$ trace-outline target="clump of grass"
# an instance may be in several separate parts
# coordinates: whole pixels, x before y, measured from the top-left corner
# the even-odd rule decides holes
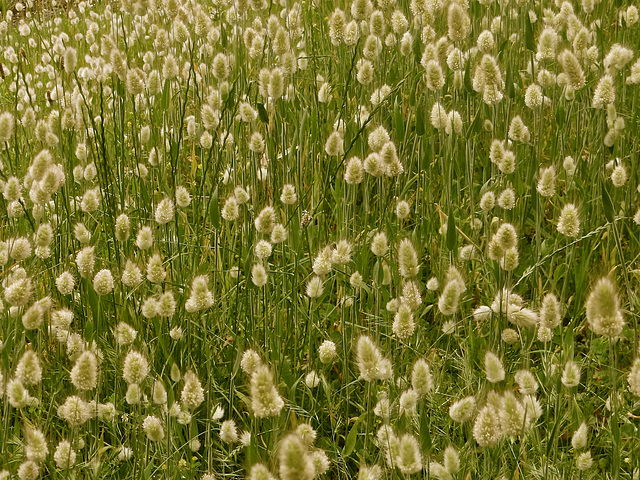
[[[638,177],[637,101],[640,76],[638,7],[629,2],[461,2],[354,0],[345,4],[230,0],[123,0],[119,2],[46,2],[0,2],[0,192],[0,375],[0,478],[231,478],[268,479],[357,478],[367,480],[425,475],[435,478],[635,478],[639,471],[640,348],[637,317]]]

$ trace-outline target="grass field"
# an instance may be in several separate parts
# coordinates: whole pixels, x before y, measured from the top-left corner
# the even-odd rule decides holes
[[[3,2],[0,26],[0,191],[0,306],[0,479],[232,479],[269,480],[354,479],[640,479],[640,343],[638,321],[640,278],[640,98],[640,21],[634,0],[501,0],[360,0],[333,2],[242,0],[125,0],[113,2]]]

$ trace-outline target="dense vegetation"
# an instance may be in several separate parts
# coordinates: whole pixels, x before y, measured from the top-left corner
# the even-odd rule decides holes
[[[640,216],[639,139],[640,25],[633,1],[423,0],[269,3],[265,0],[124,0],[112,2],[0,2],[0,191],[0,323],[0,478],[153,478],[282,480],[415,478],[456,479],[638,479],[640,472],[640,344],[638,336]]]

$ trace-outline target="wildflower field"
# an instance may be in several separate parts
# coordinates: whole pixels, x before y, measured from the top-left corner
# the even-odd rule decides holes
[[[640,21],[636,0],[132,0],[110,1],[0,0],[0,479],[197,479],[303,480],[320,479],[551,480],[640,479],[640,174]]]

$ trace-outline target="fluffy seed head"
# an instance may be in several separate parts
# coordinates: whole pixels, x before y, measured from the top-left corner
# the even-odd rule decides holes
[[[42,379],[42,367],[38,356],[33,350],[26,350],[23,354],[18,363],[15,373],[16,379],[20,381],[24,385],[36,385],[40,383]]]
[[[221,81],[226,79],[229,75],[229,61],[227,56],[222,53],[218,53],[214,58],[212,65],[212,73],[217,80]]]
[[[628,175],[626,169],[623,164],[618,164],[613,170],[611,174],[611,178],[612,182],[615,187],[619,188],[625,185],[628,179]]]
[[[26,407],[30,402],[31,398],[27,390],[19,379],[13,379],[7,382],[6,389],[6,395],[9,403],[13,408],[20,409]]]
[[[454,447],[450,445],[445,449],[444,456],[444,467],[448,474],[455,475],[460,469],[460,458],[458,453]]]
[[[166,197],[159,202],[156,208],[155,213],[155,219],[158,224],[164,225],[170,222],[174,217],[175,209],[172,200]]]
[[[384,161],[381,155],[375,152],[368,155],[365,159],[363,166],[364,171],[376,178],[381,177],[385,172],[385,166]]]
[[[575,450],[579,450],[585,448],[587,444],[588,438],[588,429],[587,424],[583,422],[574,433],[571,440],[572,446]]]
[[[586,306],[586,314],[589,325],[596,334],[611,337],[616,337],[620,335],[625,324],[619,305],[619,301],[614,283],[605,276],[597,281],[587,299]]]
[[[376,233],[373,238],[371,242],[371,251],[377,256],[383,256],[387,253],[388,249],[388,242],[387,237],[385,232],[381,231]]]
[[[585,471],[591,468],[593,461],[590,450],[579,455],[576,460],[576,468],[581,471]]]
[[[449,414],[452,420],[458,423],[462,423],[468,421],[472,419],[476,409],[475,397],[469,396],[455,402],[450,406],[449,410]]]
[[[15,119],[12,113],[8,112],[2,112],[0,115],[0,143],[4,143],[9,141],[13,137],[15,126]]]
[[[256,287],[262,287],[266,285],[268,281],[268,276],[267,272],[265,268],[262,264],[255,264],[252,268],[252,281]]]
[[[346,184],[353,185],[361,183],[363,179],[364,171],[362,161],[357,157],[351,157],[346,165],[344,177]]]
[[[396,213],[397,217],[401,220],[406,219],[410,214],[410,206],[408,202],[403,200],[397,203],[396,208]]]
[[[130,345],[134,342],[138,332],[125,322],[120,322],[114,330],[114,335],[117,343],[122,346]]]
[[[457,2],[453,2],[449,5],[447,17],[448,31],[448,36],[452,42],[460,42],[468,36],[471,30],[471,22],[468,14],[464,7]]]
[[[37,463],[41,463],[45,461],[49,451],[47,445],[46,438],[40,430],[32,428],[28,428],[25,433],[26,440],[25,445],[25,453],[28,460],[33,461]]]
[[[636,24],[638,22],[639,18],[639,14],[638,9],[635,5],[630,5],[627,9],[625,13],[625,19],[628,27]]]
[[[333,131],[329,136],[325,144],[325,152],[330,156],[340,156],[344,154],[343,137],[338,131]]]
[[[236,424],[233,420],[227,420],[221,423],[220,430],[220,437],[223,442],[228,443],[234,443],[238,441],[238,436]]]
[[[285,86],[284,75],[283,70],[277,67],[272,69],[269,81],[267,90],[269,95],[272,99],[278,99],[282,97],[284,93]]]
[[[280,223],[274,225],[273,229],[270,236],[270,239],[273,244],[284,243],[287,239],[288,233],[286,227]]]
[[[27,238],[23,237],[19,237],[12,240],[10,244],[9,253],[10,257],[17,262],[23,261],[24,260],[31,256],[32,252],[31,244]]]
[[[34,287],[30,278],[26,276],[24,269],[17,269],[7,280],[7,285],[4,291],[5,300],[13,307],[23,307],[28,304],[33,294]]]
[[[116,239],[121,242],[125,242],[129,238],[130,232],[130,222],[129,218],[126,214],[122,214],[117,217],[115,227]]]
[[[318,348],[318,356],[320,360],[323,364],[327,364],[331,363],[336,359],[337,351],[335,343],[329,340],[325,340]]]
[[[554,167],[551,166],[546,168],[541,169],[540,174],[537,190],[540,195],[544,197],[551,197],[554,195],[555,191],[556,176]]]
[[[85,350],[78,358],[71,372],[71,381],[75,388],[79,390],[91,390],[95,388],[97,384],[98,368],[97,360],[95,354],[90,350]]]
[[[223,207],[221,211],[221,215],[224,220],[229,221],[233,221],[237,219],[239,215],[239,210],[238,203],[235,196],[230,196],[225,202]]]
[[[352,253],[352,247],[348,240],[342,240],[338,241],[335,247],[331,252],[331,260],[330,260],[333,264],[344,265],[350,262]]]
[[[146,271],[148,280],[153,283],[160,283],[166,278],[166,273],[163,267],[163,259],[160,254],[156,253],[150,257],[148,262]]]
[[[449,118],[447,113],[445,109],[437,102],[433,106],[430,113],[430,119],[432,126],[438,130],[445,129],[449,122]]]
[[[444,78],[441,66],[437,60],[431,60],[425,65],[425,70],[426,84],[427,88],[433,91],[439,91],[444,85]]]
[[[631,368],[628,374],[627,379],[629,390],[636,396],[640,397],[640,358],[636,358],[633,363]]]
[[[322,249],[314,260],[312,268],[314,273],[319,276],[323,276],[331,272],[332,266],[333,255],[334,251],[329,247],[331,246],[327,246]]]
[[[402,290],[402,295],[400,298],[401,303],[407,305],[412,311],[417,309],[422,303],[422,299],[419,288],[418,284],[414,281],[408,281],[404,283]]]
[[[114,288],[114,280],[110,270],[106,269],[101,269],[95,276],[93,282],[94,289],[98,295],[102,296],[108,294],[112,292]]]
[[[397,338],[403,340],[408,338],[415,332],[415,324],[411,310],[408,305],[402,303],[395,314],[392,329]]]
[[[585,84],[585,77],[579,61],[571,51],[567,49],[560,53],[558,57],[561,66],[563,70],[562,78],[558,80],[569,88],[575,91],[581,89]]]
[[[8,202],[12,202],[17,201],[21,197],[22,187],[20,181],[17,177],[13,176],[8,178],[4,185],[3,195]]]
[[[153,233],[150,227],[144,225],[138,232],[136,240],[136,245],[142,250],[146,250],[150,248],[153,244]]]
[[[415,391],[421,396],[425,395],[433,388],[433,380],[429,366],[425,360],[419,359],[414,364],[412,371],[411,381],[414,392]]]
[[[485,372],[488,381],[492,383],[496,383],[500,382],[505,379],[505,373],[504,368],[501,361],[499,357],[493,353],[489,351],[487,351],[484,358]]]
[[[86,247],[79,251],[76,256],[76,263],[78,271],[83,278],[90,278],[93,274],[95,263],[95,258],[94,247],[93,246],[89,247]]]
[[[134,287],[142,282],[142,274],[140,268],[131,260],[127,259],[124,270],[122,273],[121,280],[123,284],[129,287]]]
[[[281,195],[280,199],[284,204],[289,205],[294,205],[297,201],[297,194],[295,189],[295,185],[287,184],[283,186]]]
[[[254,464],[249,471],[248,480],[276,480],[274,476],[270,473],[267,467],[263,464]]]
[[[62,470],[65,470],[72,467],[76,461],[76,453],[73,449],[68,441],[62,440],[58,445],[55,451],[54,456],[54,461],[56,462],[56,466]]]
[[[189,312],[194,312],[206,309],[212,306],[214,302],[213,295],[208,286],[208,275],[201,275],[194,278],[191,287],[191,294],[185,305],[185,309]]]
[[[123,367],[123,379],[129,384],[139,384],[146,378],[149,372],[149,366],[146,358],[137,351],[130,351],[125,359]]]
[[[391,362],[383,357],[375,343],[367,336],[362,336],[358,339],[356,351],[356,361],[360,373],[360,377],[366,381],[372,381],[377,379],[384,380],[390,378],[392,374]]]
[[[542,32],[539,38],[538,42],[536,58],[540,61],[547,60],[551,60],[555,59],[555,55],[558,41],[558,35],[555,29],[551,27],[546,27]]]
[[[525,415],[525,410],[522,404],[510,390],[504,393],[502,401],[502,405],[499,411],[500,424],[503,433],[510,436],[518,436],[529,427],[528,416]]]
[[[34,239],[37,246],[44,247],[48,246],[51,242],[53,238],[53,229],[50,223],[44,223],[39,226]]]
[[[130,405],[136,405],[140,404],[140,400],[142,399],[142,390],[140,390],[140,386],[136,383],[132,383],[127,386],[127,391],[124,397],[125,401]]]
[[[562,374],[561,381],[563,385],[567,388],[571,388],[579,385],[580,381],[580,369],[578,365],[573,361],[571,360],[566,363]]]
[[[379,466],[375,465],[370,467],[364,466],[360,467],[357,480],[381,480],[383,476],[382,470]]]
[[[259,240],[254,247],[254,253],[258,259],[266,259],[271,255],[272,251],[272,246],[269,242],[264,240]]]
[[[251,349],[247,349],[243,354],[241,361],[241,367],[245,374],[250,376],[254,373],[258,366],[262,365],[262,361],[258,353]]]
[[[183,186],[177,186],[175,194],[176,199],[176,203],[180,208],[185,208],[189,206],[191,202],[191,196],[188,190]]]
[[[510,126],[508,135],[511,140],[526,143],[530,142],[530,133],[528,127],[525,125],[520,116],[517,116],[512,119]]]
[[[410,434],[405,434],[399,438],[395,458],[395,465],[401,472],[407,475],[413,474],[419,472],[422,468],[422,456],[419,444],[416,438]]]
[[[450,281],[446,282],[438,301],[438,308],[443,315],[449,316],[454,314],[458,310],[460,299],[466,288],[463,282],[459,278],[454,278]]]
[[[70,426],[78,426],[83,424],[92,417],[91,409],[89,404],[77,396],[69,396],[62,405],[59,406],[57,412],[60,417],[68,422]]]
[[[562,321],[560,310],[560,305],[556,297],[553,293],[549,293],[544,297],[542,305],[540,309],[539,322],[540,326],[553,329],[560,325]]]
[[[489,212],[495,205],[496,200],[494,191],[489,191],[482,195],[479,205],[481,209],[485,212]]]
[[[153,442],[158,442],[164,439],[164,430],[162,422],[159,418],[155,416],[150,415],[145,418],[143,422],[142,427],[149,440]]]
[[[275,211],[273,207],[267,206],[262,209],[258,215],[255,220],[255,227],[258,232],[266,234],[270,234],[273,229],[276,220]]]
[[[494,238],[501,249],[506,251],[517,246],[518,237],[515,228],[512,224],[504,222],[506,223],[501,224],[493,238]]]
[[[306,289],[306,293],[309,298],[317,298],[321,296],[324,290],[323,281],[319,276],[315,276],[310,279],[307,285]]]
[[[536,84],[531,84],[527,89],[525,95],[524,101],[526,106],[533,110],[537,109],[541,107],[544,101],[544,97],[542,93],[542,89]]]
[[[487,403],[479,412],[473,427],[473,436],[480,447],[490,447],[495,445],[498,441],[502,433],[500,421],[499,413],[495,406]]]
[[[17,473],[19,480],[35,480],[39,477],[40,473],[40,466],[35,462],[31,460],[28,460],[20,464]]]
[[[279,415],[285,403],[278,393],[273,381],[273,375],[268,366],[262,364],[257,366],[251,377],[251,407],[255,416],[261,418]]]
[[[477,42],[477,47],[480,52],[485,53],[490,53],[493,49],[495,45],[495,41],[492,32],[488,30],[484,30],[478,35]]]
[[[518,384],[520,391],[523,395],[534,395],[536,392],[538,387],[538,383],[534,375],[528,370],[518,370],[514,376],[515,380]]]
[[[403,392],[400,397],[398,401],[398,406],[399,416],[405,415],[411,417],[416,416],[417,412],[416,408],[419,397],[418,393],[415,390],[411,389]]]
[[[278,454],[280,465],[279,470],[281,480],[311,480],[315,474],[315,469],[313,463],[309,457],[307,448],[298,434],[293,433],[286,436],[281,443]]]
[[[177,305],[173,295],[171,291],[166,291],[161,295],[157,298],[156,307],[155,305],[156,315],[162,318],[170,318],[174,315]],[[172,332],[176,332],[176,330],[172,330]],[[177,330],[178,333],[181,330]],[[179,333],[177,334],[179,339]]]
[[[188,410],[192,410],[198,407],[204,400],[204,391],[200,381],[195,373],[189,370],[184,376],[184,386],[181,395],[182,406]]]
[[[557,228],[559,233],[571,238],[574,238],[578,236],[580,231],[580,222],[578,208],[573,204],[566,204],[563,208],[559,216]]]
[[[501,193],[498,198],[498,205],[502,208],[506,210],[510,210],[514,208],[515,204],[515,193],[512,188],[505,188]]]
[[[609,75],[605,75],[600,80],[594,92],[594,94],[592,106],[597,109],[602,108],[614,103],[616,96],[614,79]]]
[[[84,194],[81,202],[80,207],[83,212],[90,213],[95,211],[99,208],[100,204],[100,200],[101,196],[99,187],[94,188],[86,190]]]
[[[413,245],[409,239],[405,238],[400,243],[398,247],[398,262],[400,274],[405,278],[415,277],[418,273],[419,267],[417,254]]]

